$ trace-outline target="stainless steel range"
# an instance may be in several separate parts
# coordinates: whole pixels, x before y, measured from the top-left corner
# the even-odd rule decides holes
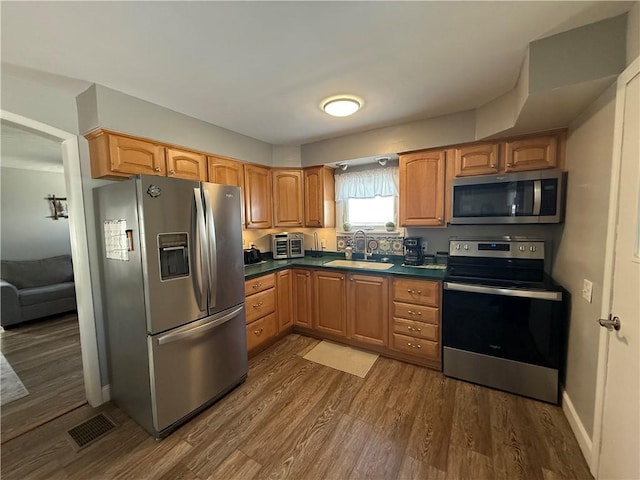
[[[445,375],[558,404],[560,372],[563,364],[566,321],[565,298],[567,293],[544,272],[545,245],[543,240],[520,237],[501,237],[497,238],[454,238],[450,239],[449,264],[445,278],[443,297],[443,368]]]

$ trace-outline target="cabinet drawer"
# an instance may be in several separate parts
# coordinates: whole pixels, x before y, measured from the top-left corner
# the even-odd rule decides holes
[[[439,307],[440,298],[440,291],[439,282],[410,279],[394,279],[393,287],[394,300],[404,302]]]
[[[439,337],[439,328],[437,325],[398,318],[393,318],[393,333],[401,334],[421,339],[431,340],[438,343]]]
[[[440,356],[440,352],[439,343],[427,340],[421,339],[394,333],[392,335],[392,344],[394,349],[410,354],[419,356],[435,360],[439,360]]]
[[[429,307],[419,305],[402,303],[398,302],[393,302],[393,309],[394,311],[393,316],[415,321],[432,323],[433,324],[439,324],[439,308]]]
[[[275,292],[275,288],[268,289],[269,290],[252,295],[246,298],[245,308],[246,310],[246,322],[250,323],[268,314],[275,312],[276,299]]]
[[[246,326],[247,350],[250,351],[276,335],[277,328],[276,323],[276,317],[275,312],[251,323]]]
[[[266,290],[275,286],[275,274],[269,274],[260,277],[245,281],[245,296],[247,297],[253,294]]]

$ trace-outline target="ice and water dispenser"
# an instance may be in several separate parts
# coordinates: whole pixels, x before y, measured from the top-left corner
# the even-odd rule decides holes
[[[189,259],[188,238],[187,233],[168,233],[164,234],[158,234],[158,246],[162,280],[169,280],[175,278],[189,276]]]

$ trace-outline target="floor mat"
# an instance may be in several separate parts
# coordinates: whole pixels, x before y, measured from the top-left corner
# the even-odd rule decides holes
[[[5,405],[28,395],[29,393],[26,388],[9,363],[0,351],[0,405]]]
[[[359,377],[364,378],[377,359],[378,355],[362,351],[351,347],[330,342],[325,340],[321,342],[303,356],[304,359],[318,363]]]

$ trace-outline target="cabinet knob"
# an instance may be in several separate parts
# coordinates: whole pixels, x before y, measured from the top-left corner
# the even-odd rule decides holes
[[[260,329],[256,330],[255,329],[253,333],[257,336],[262,335],[260,334],[264,331],[263,330],[261,327]]]
[[[161,170],[161,168],[159,167],[155,167],[154,170],[156,172],[160,172]]]
[[[508,163],[506,164],[508,167],[512,167],[513,165],[513,163]]]
[[[442,217],[437,217],[437,220],[441,222],[442,221]]]
[[[340,279],[343,280],[344,280],[344,276],[341,276]]]
[[[176,174],[175,173],[175,170],[169,170],[169,174],[172,175]]]
[[[310,273],[306,273],[305,276],[308,277],[310,276]]]
[[[263,302],[259,302],[257,303],[252,305],[252,307],[256,309],[261,307],[263,304]]]
[[[257,283],[253,285],[252,288],[255,289],[256,289],[262,286],[264,284],[260,283]]]
[[[495,164],[491,164],[490,166],[492,169],[497,170],[497,165]]]

